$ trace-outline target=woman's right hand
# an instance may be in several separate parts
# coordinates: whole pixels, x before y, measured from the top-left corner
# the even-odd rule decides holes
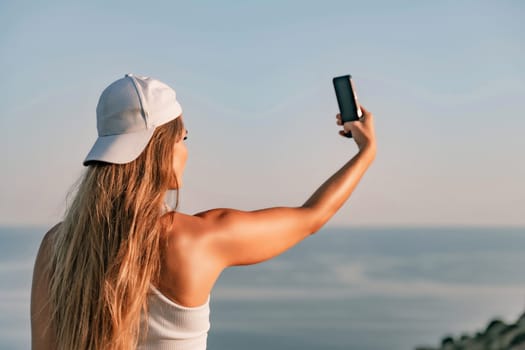
[[[342,137],[348,137],[344,135],[349,131],[351,132],[352,136],[358,147],[360,151],[365,149],[369,149],[373,150],[375,155],[376,146],[374,126],[373,120],[374,120],[373,114],[360,105],[361,110],[363,114],[360,120],[342,123],[341,116],[339,112],[336,117],[338,125],[343,125],[344,130],[340,130],[339,133]]]

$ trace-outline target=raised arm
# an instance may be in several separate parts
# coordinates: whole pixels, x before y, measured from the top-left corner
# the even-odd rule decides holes
[[[316,218],[316,230],[320,229],[340,208],[350,196],[366,171],[374,159],[375,155],[375,151],[367,148],[359,151],[355,156],[320,186],[317,190],[302,206],[311,209]]]
[[[248,211],[225,208],[212,209],[194,215],[203,219],[210,234],[206,235],[205,246],[209,255],[215,257],[225,267],[237,265],[245,265],[258,263],[279,255],[313,233],[317,231],[333,216],[349,197],[374,159],[376,153],[372,114],[362,107],[364,114],[364,120],[344,123],[345,130],[340,132],[341,136],[350,129],[360,151],[339,170],[320,186],[308,200],[301,207],[277,207]],[[342,125],[339,114],[337,114],[338,124]]]
[[[205,220],[210,228],[207,245],[211,249],[211,254],[220,260],[222,266],[247,265],[262,262],[280,254],[293,246],[311,234],[315,231],[315,217],[310,208],[296,207],[273,207],[251,211],[244,211],[227,208],[219,208],[196,214]]]
[[[339,170],[321,185],[307,201],[303,205],[303,207],[310,208],[316,217],[317,224],[316,229],[320,229],[340,208],[350,196],[354,190],[364,174],[375,158],[376,154],[376,146],[373,114],[361,105],[360,107],[363,113],[362,119],[357,121],[342,123],[340,114],[336,115],[337,125],[343,125],[344,129],[338,132],[342,137],[350,131],[360,151]]]

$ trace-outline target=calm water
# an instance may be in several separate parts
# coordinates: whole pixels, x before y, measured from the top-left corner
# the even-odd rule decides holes
[[[408,229],[360,228],[337,229],[325,228],[277,258],[261,264],[228,269],[221,276],[211,298],[211,329],[208,342],[209,349],[358,349],[413,349],[417,344],[437,345],[445,334],[459,335],[462,331],[471,332],[483,329],[489,320],[497,316],[511,323],[525,310],[525,277],[522,268],[525,264],[525,228],[412,228]],[[4,228],[0,229],[0,349],[28,349],[30,345],[29,302],[32,268],[39,242],[47,228]]]

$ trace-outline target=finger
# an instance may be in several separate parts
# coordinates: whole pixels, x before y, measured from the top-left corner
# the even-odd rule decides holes
[[[348,138],[352,138],[351,133],[350,131],[346,132],[344,131],[340,131],[339,134],[343,137]]]

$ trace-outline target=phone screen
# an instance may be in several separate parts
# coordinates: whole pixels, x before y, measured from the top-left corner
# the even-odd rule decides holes
[[[358,120],[362,115],[361,111],[358,105],[354,87],[350,75],[341,76],[333,78],[333,82],[341,116],[343,122],[353,121]]]

